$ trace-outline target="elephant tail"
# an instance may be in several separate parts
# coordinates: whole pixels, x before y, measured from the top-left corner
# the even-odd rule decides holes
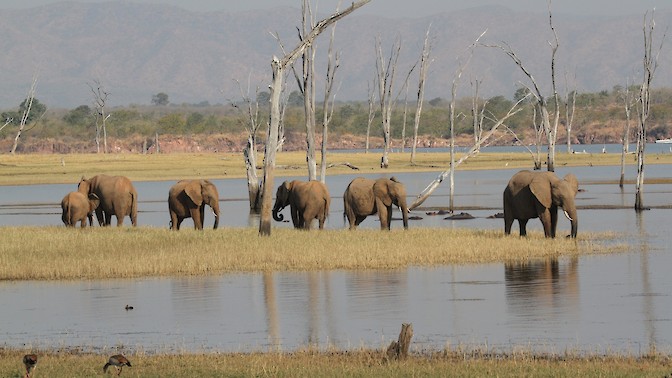
[[[137,214],[138,210],[137,207],[138,205],[137,192],[133,191],[131,191],[131,218],[132,224],[133,226],[137,226]]]

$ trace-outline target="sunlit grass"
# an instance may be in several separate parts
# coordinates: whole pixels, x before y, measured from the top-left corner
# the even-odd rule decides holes
[[[263,353],[149,354],[140,352],[123,354],[132,362],[133,367],[124,367],[122,377],[320,377],[389,377],[393,376],[454,377],[663,377],[672,372],[669,355],[655,354],[639,357],[618,354],[606,355],[578,355],[566,352],[552,355],[540,355],[527,352],[493,353],[481,350],[466,351],[459,348],[430,352],[412,352],[408,359],[401,361],[383,362],[383,350],[357,348],[349,351],[318,351],[310,349],[290,353],[274,352]],[[9,377],[22,377],[24,372],[21,358],[25,352],[38,352],[38,363],[34,377],[65,378],[102,376],[102,368],[109,355],[116,354],[118,350],[110,350],[106,355],[68,351],[52,351],[0,350],[0,372]]]
[[[186,229],[176,232],[165,229],[124,227],[73,229],[62,227],[2,227],[0,231],[0,280],[45,280],[119,278],[152,276],[205,275],[232,272],[250,272],[288,270],[294,271],[344,269],[392,269],[417,266],[523,261],[530,259],[625,251],[626,246],[619,244],[615,236],[610,234],[581,234],[578,240],[564,238],[546,239],[539,233],[533,233],[527,238],[504,235],[502,231],[427,229],[394,230],[390,232],[375,230],[314,230],[309,232],[291,229],[273,229],[271,237],[260,237],[255,228],[226,228],[199,232],[192,229]]]
[[[0,185],[13,185],[59,183],[77,183],[82,176],[90,177],[97,174],[124,175],[135,181],[175,180],[193,178],[219,179],[224,178],[238,178],[246,176],[242,153],[174,153],[170,154],[52,154],[0,155]],[[415,165],[410,163],[410,153],[390,153],[390,168],[384,170],[380,168],[380,153],[328,153],[328,163],[336,165],[328,170],[328,175],[341,174],[440,171],[447,169],[450,159],[449,153],[417,153]],[[532,168],[532,161],[529,153],[482,153],[469,159],[457,168],[461,170],[478,169]],[[557,167],[572,166],[620,165],[620,154],[576,154],[558,153],[556,163]],[[276,175],[281,176],[306,174],[305,152],[283,152],[277,154]],[[672,154],[647,155],[647,164],[672,164]],[[346,162],[360,169],[354,170],[339,164]],[[627,164],[631,165],[635,163],[633,156],[627,156]],[[259,165],[263,160],[263,156],[259,156]],[[457,153],[456,160],[462,155]]]

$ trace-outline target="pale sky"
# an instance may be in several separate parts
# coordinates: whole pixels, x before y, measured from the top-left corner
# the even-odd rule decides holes
[[[529,10],[535,12],[544,12],[548,10],[546,0],[503,0],[499,1],[491,0],[373,0],[356,12],[360,14],[374,14],[386,17],[422,17],[441,12],[474,7],[491,4],[498,4],[507,6],[515,10]],[[613,16],[625,14],[642,13],[653,8],[664,9],[672,7],[672,0],[556,0],[552,2],[552,13],[558,13]],[[223,10],[232,11],[266,9],[282,5],[300,7],[302,0],[132,0],[137,3],[162,3],[177,6],[193,11],[219,11]],[[59,2],[63,0],[1,0],[0,9],[14,9],[31,7]],[[335,9],[339,0],[312,0],[311,4],[317,4],[319,13],[329,13]],[[126,1],[128,0],[76,0],[82,2]],[[342,1],[343,7],[350,4],[352,0]]]

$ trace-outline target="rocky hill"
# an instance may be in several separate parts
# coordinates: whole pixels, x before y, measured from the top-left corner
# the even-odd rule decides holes
[[[0,10],[0,84],[0,109],[15,107],[22,101],[35,74],[39,73],[37,97],[49,107],[73,107],[92,102],[88,83],[98,79],[110,93],[110,105],[147,104],[155,93],[166,92],[173,103],[224,103],[240,96],[235,80],[246,81],[249,76],[253,85],[266,86],[269,81],[271,56],[281,54],[278,44],[271,34],[277,32],[288,47],[296,43],[296,27],[300,22],[300,10],[291,8],[278,8],[270,12],[224,12],[198,13],[171,6],[139,4],[127,1],[92,3],[66,2],[24,10]],[[514,49],[543,87],[548,88],[550,49],[547,42],[552,38],[546,13],[513,12],[504,6],[474,8],[422,18],[391,19],[354,14],[339,22],[337,29],[337,49],[342,52],[339,99],[366,99],[367,85],[375,75],[374,38],[381,37],[385,51],[398,37],[403,44],[398,70],[405,73],[418,58],[427,27],[431,24],[433,58],[426,98],[449,97],[457,59],[477,36],[487,29],[485,43],[507,43]],[[642,54],[642,14],[616,18],[598,17],[574,17],[558,14],[553,17],[560,41],[556,70],[563,77],[567,72],[573,86],[579,91],[600,91],[639,77]],[[498,49],[479,47],[465,76],[482,80],[481,94],[484,98],[499,95],[511,97],[522,77],[518,68]],[[672,86],[672,49],[663,48],[655,81],[656,86]],[[658,8],[655,15],[661,31],[672,24],[672,11]],[[326,39],[318,40],[317,74],[323,73]],[[469,79],[465,79],[464,95],[470,95]]]

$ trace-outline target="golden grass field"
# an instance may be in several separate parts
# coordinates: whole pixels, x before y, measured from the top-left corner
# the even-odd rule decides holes
[[[352,351],[323,351],[305,350],[289,353],[271,352],[191,354],[149,354],[143,353],[125,354],[133,366],[123,368],[121,377],[165,378],[214,377],[503,377],[583,377],[650,377],[661,378],[670,376],[672,369],[669,357],[658,354],[637,357],[625,355],[604,356],[600,355],[579,356],[568,352],[552,355],[537,355],[524,352],[501,354],[476,351],[463,351],[459,347],[444,351],[412,353],[405,361],[383,361],[383,349],[356,349]],[[102,369],[109,355],[119,353],[115,350],[105,354],[84,353],[69,351],[51,351],[42,353],[38,352],[38,362],[33,377],[70,378],[104,376]],[[3,377],[22,377],[25,372],[21,359],[26,350],[0,350],[0,371]],[[108,376],[117,376],[113,367],[108,370]]]
[[[173,180],[199,178],[216,179],[245,177],[245,168],[242,153],[178,153],[174,154],[84,154],[0,155],[0,185],[20,185],[62,183],[77,183],[82,176],[90,177],[97,174],[124,175],[135,181]],[[327,162],[336,166],[328,169],[327,175],[350,174],[438,171],[446,170],[449,166],[449,153],[417,153],[415,165],[410,163],[410,153],[393,153],[389,154],[390,166],[386,171],[380,168],[380,154],[348,153],[329,153]],[[457,170],[476,169],[531,169],[532,161],[529,153],[482,153],[467,159]],[[621,154],[577,154],[557,153],[556,166],[620,165]],[[283,152],[277,154],[275,175],[306,175],[305,152]],[[672,154],[647,155],[647,164],[672,164]],[[634,165],[634,155],[627,155],[625,164]],[[356,171],[339,164],[346,162],[360,168]],[[264,162],[261,154],[258,159],[260,165]],[[457,154],[456,161],[462,155]]]
[[[124,278],[154,276],[211,275],[230,272],[295,271],[345,269],[399,269],[411,266],[433,266],[451,264],[472,264],[519,261],[617,252],[627,250],[614,235],[580,233],[577,240],[565,238],[545,239],[542,232],[530,233],[530,237],[505,236],[502,230],[457,230],[420,228],[385,232],[378,230],[317,230],[307,231],[284,228],[274,229],[270,237],[259,237],[255,228],[227,228],[199,231],[187,228],[178,232],[162,229],[139,227],[108,228],[92,227],[83,230],[61,227],[4,227],[0,235],[0,280],[46,280]]]

